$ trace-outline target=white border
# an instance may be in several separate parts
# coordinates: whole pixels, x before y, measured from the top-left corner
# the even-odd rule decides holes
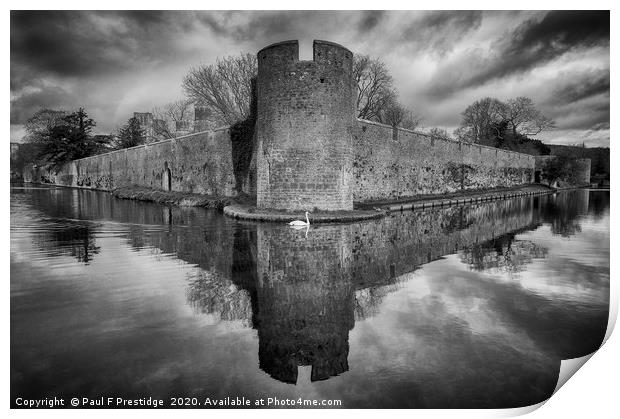
[[[355,9],[361,10],[380,9],[505,9],[535,9],[611,9],[612,69],[617,66],[616,41],[616,29],[619,23],[618,14],[613,8],[614,1],[540,1],[524,0],[517,2],[477,1],[461,2],[453,1],[413,2],[385,0],[381,2],[362,0],[354,2],[341,2],[318,0],[312,2],[268,1],[258,2],[230,0],[224,3],[207,4],[204,0],[166,2],[159,0],[153,0],[147,3],[127,0],[92,1],[87,3],[73,0],[56,2],[32,1],[9,1],[7,9],[82,9],[86,8],[103,10],[126,9],[176,9],[195,10],[219,8],[232,9]],[[618,404],[617,379],[620,350],[620,343],[617,333],[612,335],[600,350],[543,406],[530,414],[531,418],[614,417],[619,413]],[[239,415],[251,415],[260,418],[271,418],[275,416],[328,416],[370,417],[382,413],[374,410],[314,411],[270,410],[264,411],[206,411],[202,410],[180,411],[157,410],[148,412],[131,410],[113,412],[101,410],[88,412],[86,416],[107,417],[111,414],[122,416],[133,416],[147,414],[151,417],[167,417],[172,414],[205,417]],[[416,417],[502,417],[525,413],[529,408],[512,410],[392,410],[386,413],[391,416]],[[2,243],[2,255],[5,283],[3,289],[5,306],[2,327],[3,336],[10,337],[9,320],[9,196],[8,183],[2,184],[3,216],[5,239]],[[9,414],[19,417],[83,417],[86,411],[70,410],[43,411],[25,410],[14,410]],[[9,358],[9,343],[7,338],[2,348],[3,360],[2,402],[5,409],[9,408],[9,387],[10,381]],[[611,264],[611,304],[610,315],[614,323],[617,316],[618,304],[617,280],[618,264],[612,257]],[[2,46],[5,59],[9,60],[10,15],[8,10],[3,15],[4,40]],[[9,110],[9,99],[2,103],[7,124],[5,128],[6,137],[10,139]],[[7,62],[2,68],[6,87],[10,97],[9,76],[9,66]],[[616,237],[612,234],[610,253],[618,256]],[[614,174],[618,161],[617,154],[612,147],[612,163]],[[616,192],[611,190],[611,208],[616,209]],[[614,215],[611,219],[611,229],[613,233],[617,232],[617,222]],[[611,102],[611,120],[618,121],[614,106]],[[617,83],[612,83],[612,97],[617,97]],[[2,151],[8,164],[9,148],[5,146]]]

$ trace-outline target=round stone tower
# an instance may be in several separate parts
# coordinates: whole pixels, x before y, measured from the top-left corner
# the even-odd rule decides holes
[[[257,207],[264,208],[299,210],[352,210],[352,149],[351,128],[354,121],[354,85],[352,75],[353,53],[342,46],[329,42],[316,40],[313,44],[313,61],[299,61],[297,41],[287,41],[271,45],[258,52],[258,104],[256,129],[257,139]]]

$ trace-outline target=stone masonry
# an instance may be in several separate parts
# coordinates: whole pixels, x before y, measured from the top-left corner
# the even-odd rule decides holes
[[[353,53],[341,46],[327,41],[313,41],[314,61],[298,61],[298,41],[286,41],[266,47],[258,52],[258,110],[256,130],[257,138],[257,207],[262,208],[301,210],[351,210],[353,206],[352,189],[352,168],[353,154],[351,136],[351,128],[354,121],[354,87],[352,77],[352,67]]]

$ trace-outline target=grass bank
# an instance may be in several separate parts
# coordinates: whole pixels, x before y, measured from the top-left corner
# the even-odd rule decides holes
[[[293,210],[284,210],[264,208],[258,208],[254,205],[232,205],[224,207],[224,214],[234,218],[239,219],[268,222],[289,222],[295,220],[306,220],[305,215],[305,211]],[[330,211],[325,211],[315,210],[309,213],[309,219],[312,224],[317,223],[330,223],[360,221],[380,218],[386,215],[388,211],[371,209],[372,210]]]
[[[232,198],[228,197],[220,197],[186,192],[166,191],[140,186],[127,186],[114,189],[111,194],[120,199],[124,199],[137,200],[184,207],[197,207],[217,209],[221,211],[226,206],[234,204],[248,204],[253,203],[254,199],[246,195]]]
[[[347,211],[342,213],[326,211],[313,211],[314,217],[324,219],[324,222],[364,218],[374,218],[380,215],[375,212],[373,217],[366,211],[372,211],[377,209],[392,210],[450,205],[462,203],[497,199],[553,192],[557,189],[539,184],[528,184],[507,188],[493,188],[482,190],[467,190],[444,194],[426,195],[420,195],[413,197],[405,197],[394,200],[380,200],[354,203],[354,212]],[[260,219],[264,221],[294,219],[299,219],[299,213],[303,216],[303,212],[265,209],[256,210],[256,198],[244,194],[233,198],[183,192],[167,191],[139,186],[128,186],[115,189],[110,193],[117,198],[137,200],[177,206],[211,208],[223,211],[226,206],[234,206],[234,214],[229,214],[237,218],[254,219]]]

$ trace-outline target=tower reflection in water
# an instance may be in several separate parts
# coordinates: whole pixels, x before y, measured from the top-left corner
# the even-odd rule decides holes
[[[340,225],[313,225],[308,234],[281,225],[241,223],[235,225],[229,278],[237,291],[231,291],[230,283],[222,281],[225,276],[211,265],[210,272],[190,281],[188,299],[193,306],[205,313],[218,312],[220,317],[231,320],[245,318],[259,333],[259,367],[277,381],[294,384],[298,381],[298,367],[311,366],[311,381],[324,380],[348,371],[349,335],[357,320],[375,315],[384,296],[398,287],[399,277],[445,255],[459,252],[463,261],[475,269],[485,269],[484,261],[490,258],[512,270],[520,270],[518,266],[546,256],[545,249],[528,242],[514,240],[516,233],[536,228],[542,220],[539,202],[528,198],[497,202],[490,204],[448,208],[399,214],[383,220]],[[174,242],[185,242],[186,238]]]
[[[260,367],[274,378],[287,383],[296,383],[298,366],[311,365],[311,381],[323,380],[349,370],[347,359],[349,350],[348,335],[354,324],[355,294],[351,276],[352,250],[343,228],[336,227],[316,228],[306,237],[302,232],[286,228],[271,228],[260,225],[257,230],[257,286],[259,353]]]
[[[186,300],[197,312],[224,320],[241,321],[257,330],[260,369],[276,380],[287,383],[297,383],[299,366],[311,366],[311,381],[330,379],[357,367],[349,364],[349,335],[357,320],[373,316],[382,310],[382,299],[398,288],[407,275],[426,263],[454,254],[473,271],[498,269],[508,272],[519,272],[534,260],[546,258],[548,249],[515,235],[546,224],[554,235],[569,236],[579,231],[581,217],[586,214],[597,214],[609,206],[608,198],[602,195],[590,200],[588,191],[565,192],[556,196],[529,197],[474,205],[398,213],[381,220],[339,225],[313,225],[307,234],[278,224],[245,223],[227,219],[213,212],[198,209],[164,208],[150,204],[114,200],[108,195],[85,191],[63,190],[59,191],[35,191],[29,196],[36,208],[50,216],[82,220],[78,231],[63,225],[63,234],[38,233],[33,237],[37,245],[52,255],[70,254],[85,264],[98,257],[96,238],[85,229],[93,227],[88,220],[108,220],[127,224],[126,239],[131,246],[141,249],[152,248],[195,266],[188,278]],[[555,305],[547,322],[527,317],[524,328],[532,336],[542,336],[541,341],[564,348],[560,354],[568,358],[579,355],[564,349],[575,346],[576,337],[569,333],[574,327],[564,310]],[[549,330],[555,332],[563,324],[566,339],[546,339]],[[74,251],[75,246],[89,251]],[[598,335],[589,340],[600,342]],[[535,304],[549,304],[542,299]]]

